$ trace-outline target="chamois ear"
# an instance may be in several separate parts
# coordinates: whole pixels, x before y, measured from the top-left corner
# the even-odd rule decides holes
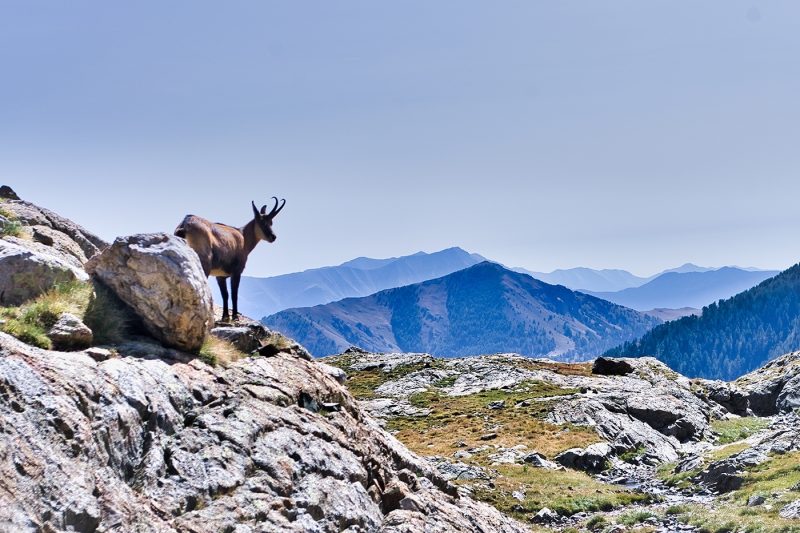
[[[266,210],[267,206],[265,205],[263,205],[260,211],[261,215],[265,215],[266,214]]]
[[[260,216],[259,212],[254,202],[252,200],[251,203],[255,218],[258,219]]]

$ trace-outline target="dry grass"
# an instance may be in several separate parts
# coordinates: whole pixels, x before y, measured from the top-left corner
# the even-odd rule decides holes
[[[468,447],[476,447],[487,443],[479,438],[489,432],[497,432],[497,437],[490,442],[507,448],[522,444],[549,457],[573,447],[584,447],[600,440],[592,429],[580,427],[565,427],[548,423],[542,419],[551,409],[552,401],[546,399],[571,393],[575,391],[540,382],[526,382],[511,390],[492,390],[465,396],[445,396],[440,391],[432,390],[413,395],[409,399],[413,406],[431,409],[430,415],[425,417],[401,417],[389,421],[386,427],[397,432],[396,437],[418,454],[451,456],[455,449],[455,443],[464,443]],[[488,409],[489,402],[504,400],[507,405],[502,409]]]
[[[35,346],[46,349],[52,349],[52,343],[46,334],[62,313],[67,312],[82,317],[91,297],[92,289],[88,283],[73,282],[59,285],[20,307],[1,309],[0,314],[6,321],[0,328],[3,331],[18,338],[22,341]]]
[[[95,344],[111,344],[123,340],[133,319],[128,309],[105,287],[77,281],[58,285],[45,293],[19,307],[4,308],[0,309],[0,316],[6,321],[0,329],[26,343],[45,349],[52,349],[52,343],[46,334],[62,313],[70,313],[79,317],[92,330]]]
[[[209,335],[204,342],[199,352],[200,358],[208,364],[212,366],[220,365],[224,367],[240,359],[247,357],[247,354],[239,350],[231,343],[222,339]]]
[[[593,363],[589,362],[579,363],[569,363],[549,361],[523,360],[517,362],[515,365],[528,370],[548,370],[558,374],[569,376],[592,376],[592,367]]]

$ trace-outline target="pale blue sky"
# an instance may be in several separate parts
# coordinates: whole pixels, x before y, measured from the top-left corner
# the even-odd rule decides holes
[[[622,267],[643,275],[688,261],[709,265],[736,264],[781,268],[800,260],[800,3],[793,1],[452,1],[116,2],[0,0],[0,182],[11,184],[24,197],[65,214],[108,239],[120,234],[170,230],[188,213],[242,225],[250,214],[249,202],[280,194],[289,201],[275,224],[278,242],[255,249],[247,274],[269,275],[340,262],[359,255],[391,256],[458,245],[504,263],[539,270],[573,266]]]

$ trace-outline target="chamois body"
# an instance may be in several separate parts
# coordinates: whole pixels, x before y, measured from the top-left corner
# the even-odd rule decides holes
[[[259,211],[253,202],[254,218],[241,228],[213,222],[195,215],[187,215],[174,231],[175,235],[184,238],[192,249],[197,253],[206,276],[216,276],[223,301],[223,320],[229,320],[227,279],[231,278],[231,288],[233,319],[238,318],[238,292],[241,276],[245,268],[249,254],[262,239],[272,243],[277,238],[272,230],[272,221],[285,205],[285,200],[279,205],[278,199],[274,197],[275,205],[270,213],[266,213],[266,205]]]

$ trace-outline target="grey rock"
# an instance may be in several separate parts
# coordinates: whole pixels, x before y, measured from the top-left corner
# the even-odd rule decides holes
[[[0,188],[0,198],[12,200],[18,200],[20,199],[13,189],[7,185],[2,185]]]
[[[565,467],[573,469],[596,473],[606,469],[609,461],[612,455],[612,449],[610,445],[606,443],[595,443],[583,449],[579,448],[574,448],[564,451],[555,457],[555,461]]]
[[[537,512],[533,517],[533,521],[537,523],[547,523],[556,521],[559,519],[559,515],[557,513],[546,507],[544,507]]]
[[[589,397],[584,397],[558,403],[548,417],[549,421],[556,424],[572,424],[593,427],[600,437],[611,443],[614,449],[619,453],[644,447],[647,454],[659,462],[673,462],[678,460],[681,444],[675,437],[662,434],[644,422],[631,417],[625,410],[624,402],[615,400]]]
[[[626,358],[613,358],[599,357],[593,362],[592,373],[597,375],[616,376],[623,376],[631,373],[634,371],[634,367]]]
[[[489,403],[487,407],[490,409],[495,409],[493,410],[501,409],[505,408],[505,401],[503,400],[499,400],[497,401],[493,401]]]
[[[47,291],[56,285],[76,281],[88,281],[88,275],[81,269],[63,261],[52,255],[41,253],[0,238],[0,305],[11,306],[17,306]]]
[[[495,453],[487,455],[487,457],[492,464],[514,464],[519,462],[525,454],[521,451],[509,448],[502,448]]]
[[[430,409],[413,406],[406,400],[399,400],[392,398],[378,398],[362,402],[363,407],[374,417],[383,420],[396,417],[416,417],[429,415],[431,411]]]
[[[342,384],[346,383],[347,375],[345,371],[337,367],[326,364],[322,362],[317,362],[319,368],[328,375],[334,378],[338,383]]]
[[[766,500],[765,496],[758,494],[754,494],[749,497],[747,503],[747,507],[753,507],[758,506],[763,504]]]
[[[703,467],[704,463],[702,455],[690,455],[679,462],[674,469],[674,473],[681,473],[699,469]]]
[[[537,468],[557,470],[564,468],[554,462],[548,460],[541,454],[537,452],[532,452],[524,455],[522,458],[523,462]]]
[[[47,334],[51,340],[55,349],[68,351],[69,350],[82,350],[91,346],[93,339],[93,333],[91,329],[83,323],[79,317],[69,313],[62,313],[56,322],[50,329]]]
[[[779,512],[779,517],[787,519],[800,519],[800,500],[795,500],[782,508]]]
[[[140,234],[117,238],[113,244],[87,262],[86,269],[114,291],[116,295],[136,312],[151,335],[166,345],[191,352],[199,350],[213,323],[213,315],[211,294],[197,254],[180,238],[165,234]]]
[[[448,480],[461,480],[490,479],[487,473],[482,467],[468,465],[460,462],[452,463],[446,460],[438,458],[429,459],[441,476]]]
[[[738,379],[731,386],[737,396],[741,396],[747,404],[747,409],[745,413],[737,412],[737,414],[754,414],[758,416],[768,416],[783,412],[789,412],[800,404],[800,352],[793,352],[773,359],[760,368]]]
[[[84,350],[85,355],[86,354],[97,362],[104,361],[112,357],[112,352],[108,349],[97,347],[92,347]]]
[[[226,367],[211,367],[191,357],[168,360],[159,357],[181,354],[146,342],[138,346],[143,354],[149,345],[157,353],[133,358],[121,344],[119,356],[98,362],[82,352],[38,351],[0,332],[0,378],[9,410],[0,410],[4,438],[0,440],[0,521],[12,530],[177,532],[258,531],[312,532],[493,531],[512,533],[527,531],[525,527],[487,505],[459,495],[433,465],[411,453],[366,415],[343,387],[312,362],[284,353],[268,358],[245,358]],[[314,413],[300,405],[305,395],[320,405],[339,403],[339,411]]]

